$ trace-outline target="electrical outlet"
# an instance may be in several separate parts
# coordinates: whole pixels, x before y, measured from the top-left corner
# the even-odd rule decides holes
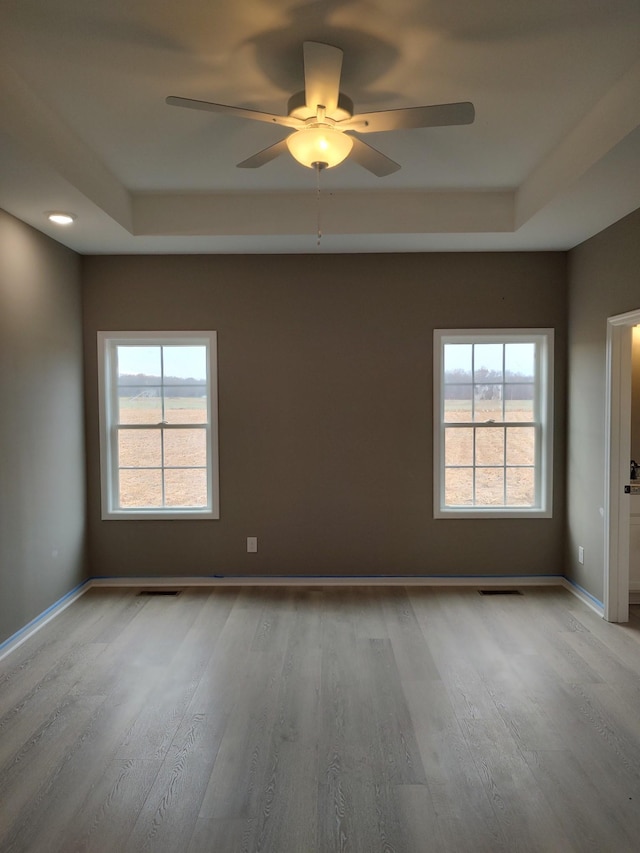
[[[584,548],[580,545],[578,548],[578,560],[580,564],[584,564]]]
[[[249,536],[251,537],[247,537],[247,553],[256,553],[258,549],[257,537],[253,536],[253,537]]]

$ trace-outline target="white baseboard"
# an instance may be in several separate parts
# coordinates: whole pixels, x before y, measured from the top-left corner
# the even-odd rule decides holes
[[[272,587],[285,586],[303,587],[310,586],[404,586],[490,588],[547,587],[560,586],[566,589],[599,615],[603,617],[603,606],[583,589],[560,575],[546,576],[382,576],[364,577],[360,576],[340,577],[319,576],[315,577],[233,576],[181,577],[91,578],[73,590],[0,645],[0,661],[21,645],[87,591],[95,587],[126,588],[170,588],[232,586]],[[640,590],[637,594],[640,602]]]
[[[568,579],[564,577],[561,580],[562,586],[570,592],[602,618],[604,618],[604,605],[594,597],[581,587]]]
[[[92,587],[134,587],[157,588],[235,586],[251,586],[255,587],[276,586],[291,586],[295,587],[314,586],[381,586],[480,587],[491,587],[559,586],[563,584],[563,576],[369,576],[314,576],[213,576],[201,577],[188,577],[93,578],[87,583]]]
[[[0,661],[14,651],[47,624],[67,608],[90,588],[91,582],[85,581],[72,590],[32,620],[24,627],[0,644]]]

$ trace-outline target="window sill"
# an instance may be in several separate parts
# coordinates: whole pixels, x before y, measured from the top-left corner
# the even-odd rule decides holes
[[[102,514],[102,521],[109,521],[148,520],[161,520],[165,521],[176,520],[219,520],[219,515],[210,510],[197,511],[193,510],[181,510],[161,511],[151,510],[147,511],[141,510],[134,510],[130,511],[116,511],[106,512]]]
[[[525,508],[498,508],[494,509],[490,508],[484,509],[474,507],[467,509],[460,508],[444,509],[439,509],[434,512],[434,519],[511,519],[552,518],[553,514],[551,510],[536,508],[527,509]]]

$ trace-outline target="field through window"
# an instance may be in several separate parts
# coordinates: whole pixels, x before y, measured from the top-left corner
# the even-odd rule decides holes
[[[161,398],[145,396],[125,397],[119,397],[120,428],[118,434],[119,488],[119,505],[125,508],[148,507],[203,507],[207,505],[207,432],[205,427],[207,420],[207,398],[185,397],[166,397],[163,414]]]
[[[536,429],[531,408],[531,401],[509,400],[504,404],[504,420],[501,400],[479,401],[475,406],[475,418],[470,426],[467,401],[445,400],[445,503],[449,506],[533,506],[535,502]]]

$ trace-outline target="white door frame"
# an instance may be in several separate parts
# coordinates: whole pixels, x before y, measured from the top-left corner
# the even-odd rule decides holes
[[[629,479],[631,399],[631,379],[632,327],[640,322],[640,309],[608,318],[607,325],[607,345],[605,452],[605,508],[604,587],[604,618],[611,622],[627,622],[629,618],[629,497],[622,491]]]

